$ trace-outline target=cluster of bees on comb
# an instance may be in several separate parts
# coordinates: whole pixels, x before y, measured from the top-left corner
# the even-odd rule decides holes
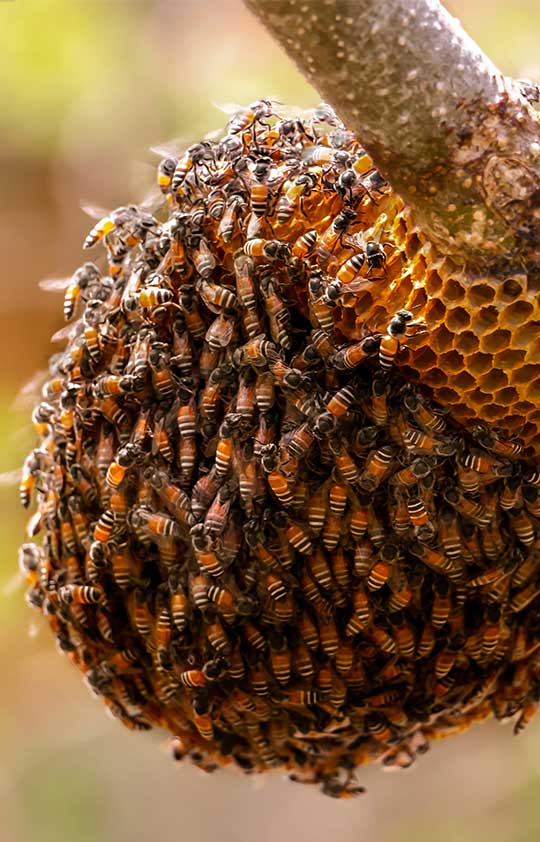
[[[30,604],[46,616],[61,650],[82,671],[89,686],[128,729],[159,727],[172,732],[174,757],[188,757],[206,772],[231,763],[251,774],[278,768],[336,798],[360,793],[355,768],[377,758],[387,767],[407,767],[435,740],[490,717],[515,719],[516,733],[530,720],[540,697],[539,531],[540,525],[540,466],[525,457],[521,441],[483,422],[480,414],[464,427],[434,394],[455,376],[455,367],[429,391],[414,360],[430,351],[441,373],[448,348],[437,331],[445,295],[417,259],[431,249],[409,230],[404,208],[353,136],[325,104],[301,117],[284,117],[276,104],[264,99],[234,113],[220,139],[198,143],[158,164],[161,199],[152,213],[136,206],[121,207],[98,222],[84,246],[104,245],[105,255],[75,271],[66,292],[67,347],[51,359],[50,376],[32,416],[39,441],[22,468],[21,497],[25,507],[37,495],[38,511],[29,524],[30,538],[42,533],[42,543],[25,543],[19,552]]]

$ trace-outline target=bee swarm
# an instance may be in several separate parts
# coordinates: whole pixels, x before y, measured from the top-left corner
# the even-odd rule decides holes
[[[28,602],[46,615],[58,644],[115,716],[131,730],[159,727],[172,732],[174,757],[188,757],[205,771],[231,763],[250,773],[277,768],[338,798],[359,793],[355,767],[378,758],[387,766],[406,767],[435,739],[462,731],[475,721],[516,716],[516,733],[530,720],[540,696],[539,578],[540,466],[534,463],[539,366],[529,323],[539,306],[524,277],[470,280],[432,252],[358,142],[325,105],[301,119],[281,119],[270,101],[260,101],[234,115],[221,140],[193,145],[181,157],[162,160],[157,171],[163,202],[153,215],[135,206],[117,209],[94,227],[84,246],[105,245],[106,263],[86,263],[72,276],[63,307],[71,326],[66,349],[51,359],[51,374],[32,417],[39,441],[22,469],[21,498],[27,507],[35,487],[39,509],[29,528],[44,541],[20,548]]]

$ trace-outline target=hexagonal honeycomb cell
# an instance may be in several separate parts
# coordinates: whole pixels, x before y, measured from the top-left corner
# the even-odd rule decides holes
[[[399,308],[410,309],[423,329],[412,329],[404,344],[410,349],[408,355],[401,354],[396,363],[406,368],[407,374],[430,386],[436,400],[444,404],[450,401],[452,412],[461,423],[487,422],[496,425],[502,434],[521,437],[530,455],[540,453],[540,441],[533,416],[537,387],[531,384],[531,377],[540,361],[540,307],[536,291],[528,288],[527,276],[523,274],[500,278],[470,276],[447,259],[432,263],[433,249],[420,230],[413,225],[410,215],[395,198],[386,197],[381,202],[380,213],[385,215],[384,236],[391,244],[385,279],[379,281],[356,281],[351,293],[358,297],[356,303],[347,302],[357,310],[354,335],[358,337],[367,329],[383,331],[389,319]],[[497,391],[496,386],[504,377],[514,388]],[[457,385],[458,401],[447,387]],[[455,376],[460,371],[470,374],[456,382]],[[338,264],[346,258],[347,253],[338,253],[336,259]],[[351,335],[350,329],[344,324],[344,333]],[[374,224],[377,231],[381,225],[380,220]]]

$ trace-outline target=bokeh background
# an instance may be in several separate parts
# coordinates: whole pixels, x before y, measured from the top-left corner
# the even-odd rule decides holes
[[[148,148],[176,137],[188,143],[223,125],[226,117],[213,103],[246,102],[268,96],[306,108],[319,100],[237,0],[0,0],[0,472],[15,470],[32,444],[28,400],[22,388],[45,364],[52,349],[48,338],[61,324],[61,298],[38,290],[37,281],[42,277],[70,275],[82,261],[81,242],[93,223],[80,209],[81,201],[110,208],[143,198],[153,181],[152,168],[158,160]],[[24,540],[25,517],[18,507],[16,489],[0,479],[0,842],[168,842],[182,837],[201,842],[266,842],[277,837],[302,842],[326,838],[346,842],[361,838],[367,842],[484,842],[536,842],[540,835],[540,721],[534,722],[523,737],[514,740],[510,728],[487,724],[461,737],[437,744],[412,770],[390,775],[375,767],[360,774],[370,794],[351,802],[337,802],[276,776],[266,781],[225,771],[208,778],[190,766],[177,766],[169,759],[166,741],[158,734],[132,734],[105,715],[103,705],[90,696],[77,672],[58,654],[40,618],[26,607],[16,569],[17,544]],[[448,0],[447,5],[506,74],[540,80],[540,64],[536,66],[540,12],[539,0]]]

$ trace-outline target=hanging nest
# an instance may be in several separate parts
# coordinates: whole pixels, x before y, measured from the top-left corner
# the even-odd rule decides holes
[[[105,258],[77,269],[64,296],[68,347],[52,358],[42,400],[32,415],[39,442],[24,464],[21,499],[27,507],[35,486],[38,508],[29,528],[43,543],[23,545],[20,557],[30,604],[45,614],[59,645],[114,716],[131,729],[163,728],[174,734],[173,752],[208,771],[231,763],[252,774],[277,768],[338,798],[360,792],[354,769],[377,758],[386,766],[408,767],[432,740],[462,731],[475,721],[515,717],[516,733],[530,720],[540,696],[539,531],[540,466],[536,464],[540,363],[536,281],[516,272],[503,279],[470,278],[432,250],[351,132],[324,105],[301,117],[285,119],[264,99],[233,115],[220,141],[205,141],[159,163],[157,179],[163,200],[152,213],[136,206],[121,207],[96,224],[84,246],[104,245]]]

